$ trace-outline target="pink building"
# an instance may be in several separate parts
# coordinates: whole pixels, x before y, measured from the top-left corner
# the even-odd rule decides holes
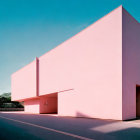
[[[121,6],[116,9],[102,18],[79,33],[45,54],[18,71],[12,75],[12,101],[24,101],[25,108],[25,112],[40,113],[56,113],[62,116],[88,117],[97,118],[123,120],[135,118],[136,116],[140,116],[140,24]]]

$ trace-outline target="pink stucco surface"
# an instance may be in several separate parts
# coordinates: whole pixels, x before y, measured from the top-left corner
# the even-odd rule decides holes
[[[58,113],[60,115],[82,116],[104,118],[121,119],[122,117],[122,53],[122,8],[120,7],[115,10],[81,32],[58,46],[58,47],[52,50],[39,58],[39,94],[42,95],[55,92],[58,92]],[[64,92],[59,92],[60,91],[64,91]],[[63,90],[70,90],[66,91]]]
[[[36,60],[27,65],[23,68],[16,72],[12,75],[11,80],[12,86],[11,84],[12,92],[12,100],[20,100],[28,98],[35,97],[36,95]]]
[[[24,100],[24,104],[25,110],[24,108],[25,112],[30,113],[30,112],[33,113],[57,113],[58,109],[57,93],[52,93],[54,94],[49,94],[44,96],[38,97],[27,99]]]
[[[140,38],[140,24],[133,18],[120,6],[116,9],[93,24],[79,33],[37,59],[17,72],[12,75],[12,100],[25,100],[25,111],[44,113],[52,113],[57,110],[59,115],[65,116],[88,117],[122,120],[134,118],[136,115],[136,84],[140,86],[140,75],[139,77],[140,65],[139,63],[140,59]]]
[[[122,13],[123,19],[122,25],[123,29],[122,32],[123,37],[122,44],[123,60],[122,58],[123,66],[122,70],[123,72],[123,97],[122,95],[123,103],[123,119],[128,119],[135,118],[136,116],[136,85],[139,85],[140,87],[140,23],[138,23],[124,8]]]
[[[31,113],[29,112],[36,113],[40,113],[40,99],[32,99],[24,101],[24,109],[26,113]]]

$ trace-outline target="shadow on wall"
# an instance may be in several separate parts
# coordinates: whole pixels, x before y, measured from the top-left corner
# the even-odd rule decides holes
[[[85,114],[80,112],[76,112],[76,117],[80,117],[87,118],[91,118],[91,116]]]
[[[112,120],[112,119],[99,119],[99,118],[93,118],[93,117],[91,118],[92,117],[80,112],[76,112],[76,117],[83,119],[84,122],[84,117],[86,122],[87,121],[87,118],[90,123],[87,126],[89,126],[90,127],[90,123],[91,123],[91,128],[93,125],[95,128],[97,126],[107,125],[115,122],[119,122],[118,120]],[[91,120],[91,121],[90,120]],[[92,123],[91,122],[92,122]]]
[[[93,117],[89,115],[82,113],[78,111],[76,113],[76,117],[81,118],[79,117],[84,118],[94,119],[92,118],[96,119],[95,118],[104,120],[101,118]],[[109,120],[113,120],[118,121],[114,119],[105,119],[106,121]]]

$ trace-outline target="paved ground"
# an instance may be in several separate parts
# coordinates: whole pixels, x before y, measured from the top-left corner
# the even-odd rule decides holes
[[[10,140],[8,139],[15,140],[81,140],[113,140],[140,140],[140,120],[122,122],[122,121],[107,120],[93,119],[78,118],[66,117],[62,117],[46,115],[42,114],[42,115],[29,114],[15,113],[7,113],[1,112],[0,115],[0,140]]]

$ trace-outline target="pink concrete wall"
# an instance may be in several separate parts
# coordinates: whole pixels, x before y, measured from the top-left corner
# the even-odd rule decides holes
[[[50,93],[58,92],[58,114],[60,115],[81,116],[94,117],[112,119],[122,119],[122,7],[120,7],[115,10],[101,19],[78,34],[70,39],[61,44],[56,48],[47,53],[39,58],[39,95],[44,95]],[[59,92],[60,91],[64,91],[64,92]],[[70,90],[66,91],[63,90]]]
[[[122,31],[123,38],[122,42],[123,54],[123,92],[123,119],[128,119],[135,118],[136,116],[136,84],[140,85],[140,23],[139,23],[130,15],[123,9],[123,33]]]
[[[12,100],[18,100],[34,97],[36,96],[36,61],[33,61],[33,62],[29,64],[23,68],[13,74],[11,78],[12,88]]]
[[[67,91],[66,91],[58,93],[58,114],[61,116],[77,116],[78,105],[77,107],[77,105],[81,103],[81,102],[81,98],[79,97],[78,101],[77,98],[78,98],[77,95],[78,93],[74,91],[76,90],[69,90]],[[81,104],[85,104],[85,102],[84,102]],[[86,98],[85,98],[85,99],[89,100]]]
[[[24,101],[24,109],[26,113],[40,113],[40,99],[32,99]]]
[[[45,54],[35,61],[25,67],[12,75],[12,100],[19,100],[33,97],[40,96],[40,100],[25,100],[25,110],[28,111],[45,113],[48,108],[45,104],[47,98],[43,96],[46,95],[50,96],[53,93],[58,92],[58,115],[93,117],[108,119],[130,119],[136,117],[136,84],[140,86],[140,74],[139,76],[140,67],[139,63],[140,57],[140,38],[140,24],[132,17],[120,6],[120,7],[116,9],[84,30],[68,40],[61,44],[56,48]],[[48,101],[55,105],[56,101],[56,97],[52,102],[50,97],[48,97]],[[39,81],[35,81],[37,77]]]
[[[57,99],[57,93],[52,93],[54,94],[51,94],[44,96],[33,98],[29,99],[25,99],[24,104],[24,105],[25,109],[24,107],[25,112],[30,113],[57,113],[58,106],[57,102],[58,104]]]

